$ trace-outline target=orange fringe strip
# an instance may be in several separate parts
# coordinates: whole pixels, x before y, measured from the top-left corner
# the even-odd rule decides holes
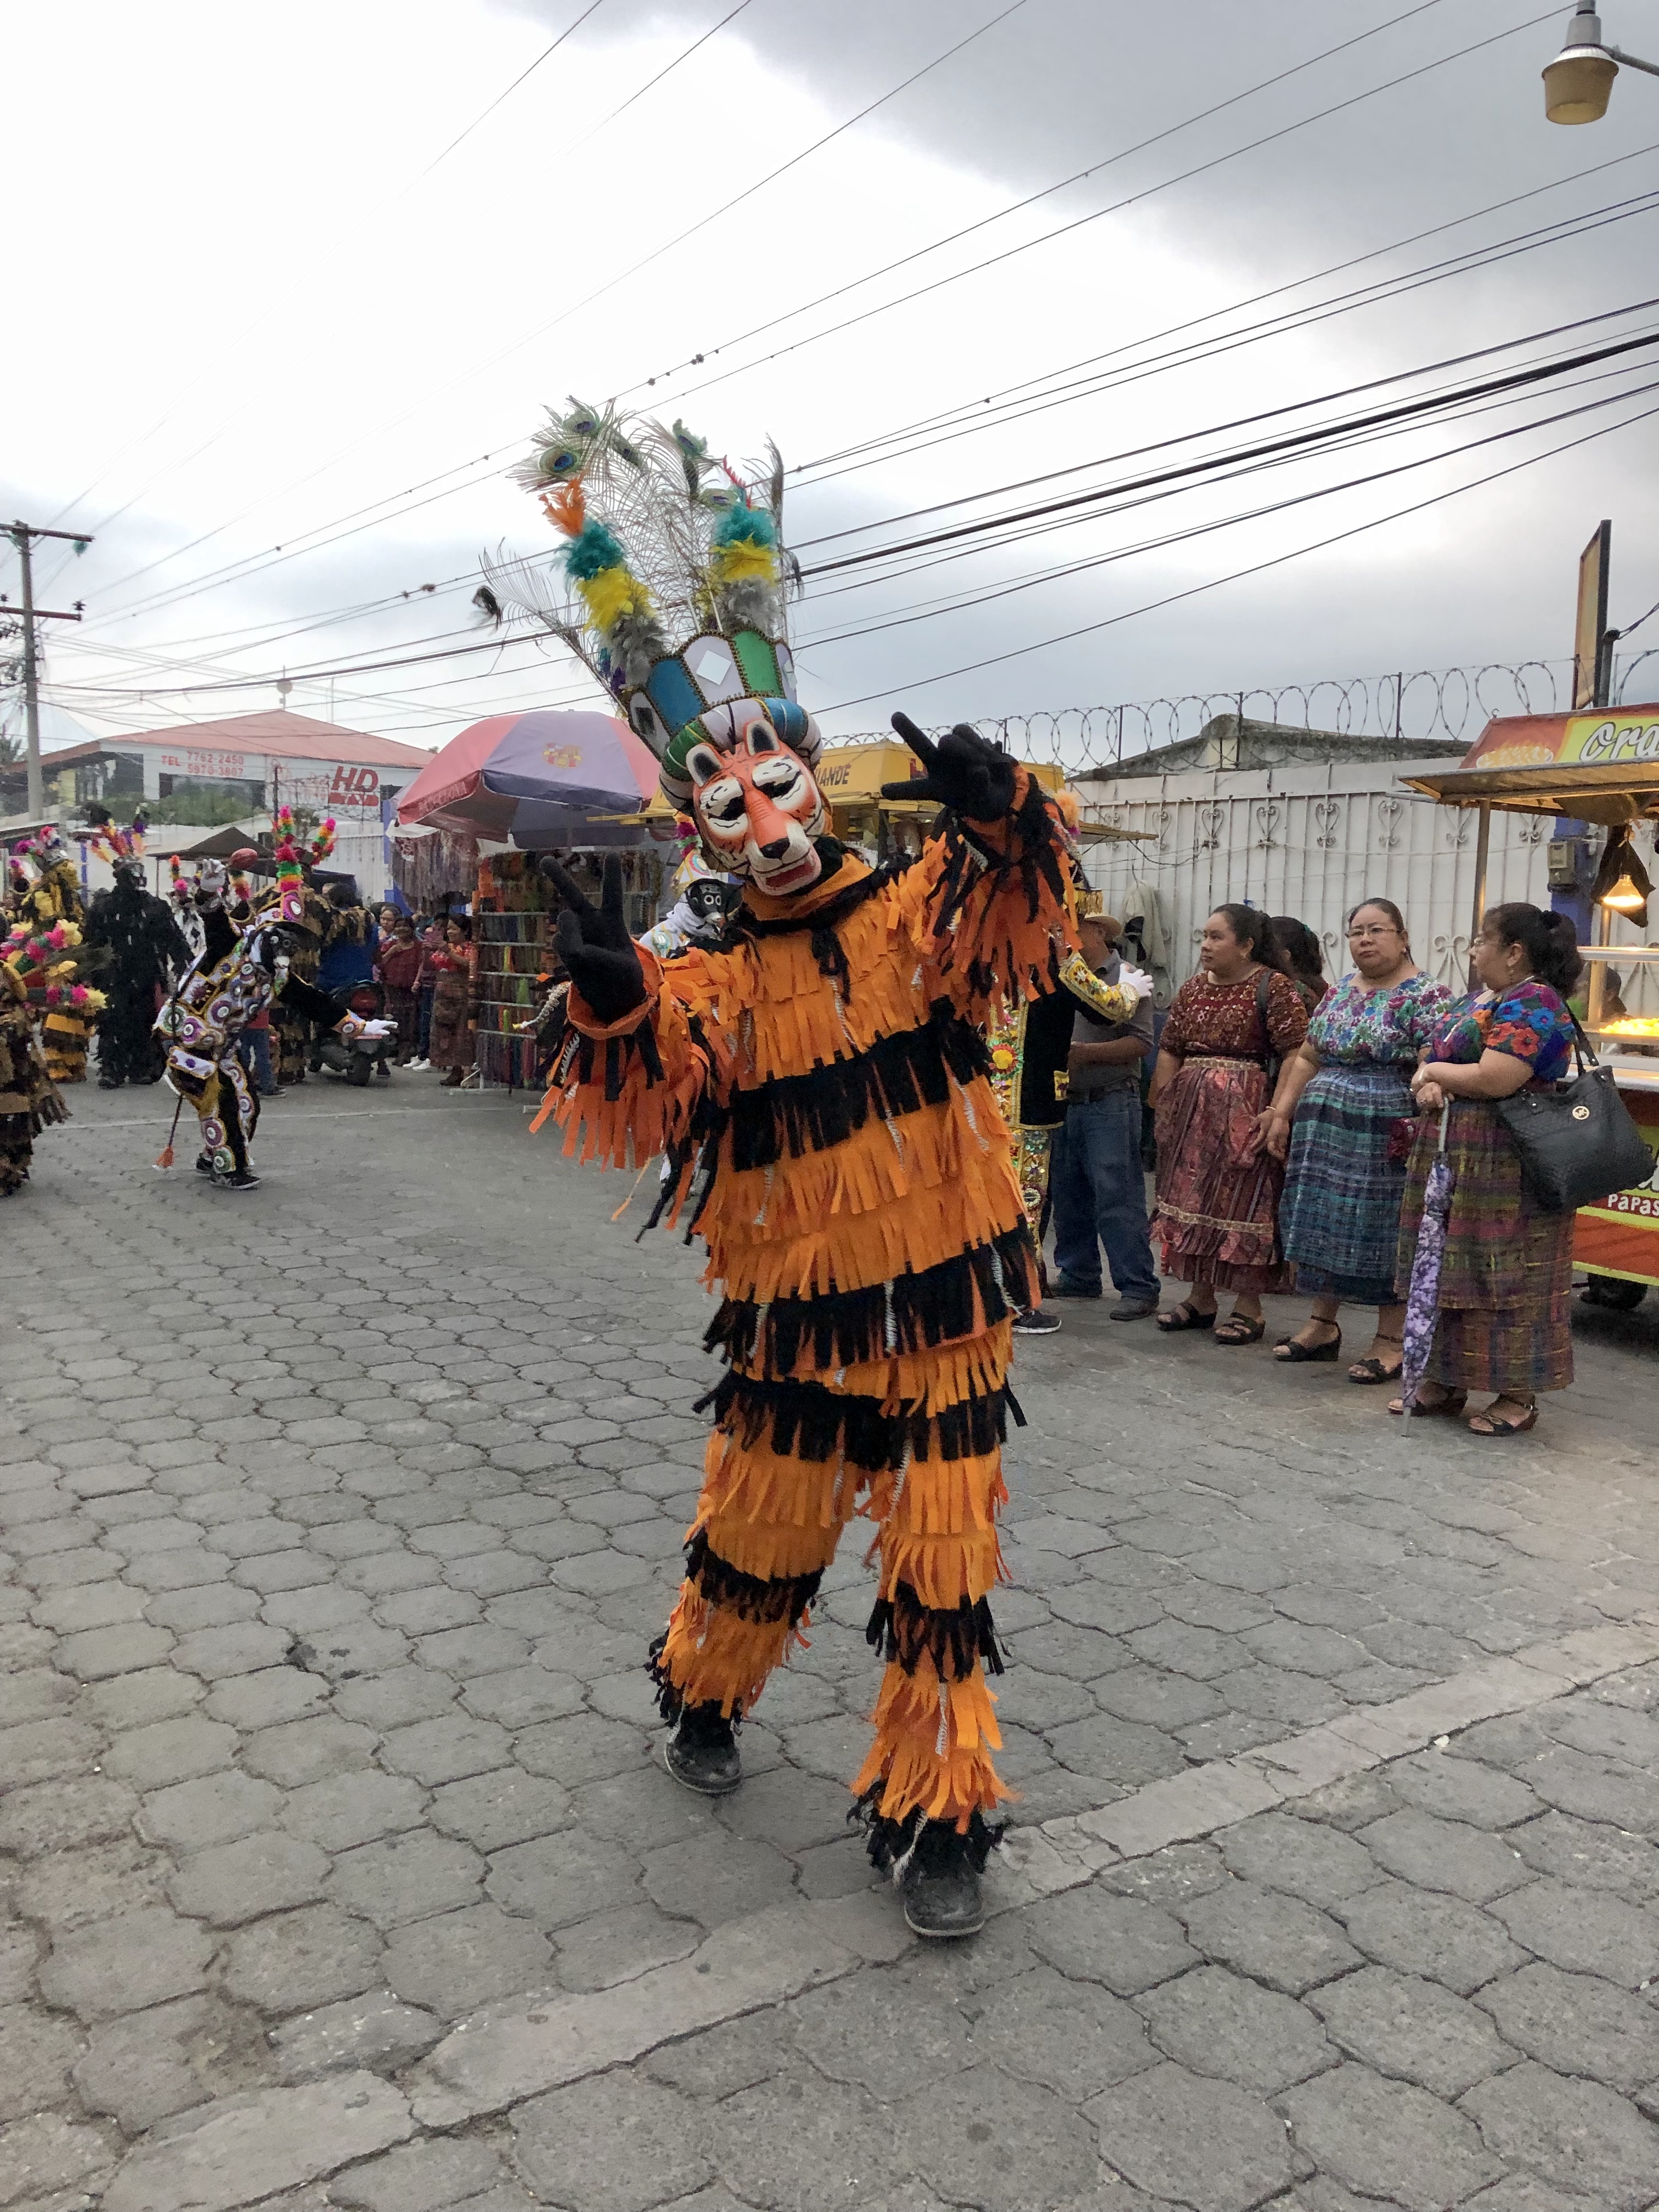
[[[688,1705],[718,1701],[727,1717],[738,1705],[747,1713],[759,1697],[769,1674],[781,1662],[792,1643],[805,1644],[787,1622],[758,1623],[747,1621],[736,1613],[711,1607],[690,1583],[684,1583],[671,1618],[660,1663]]]
[[[856,1798],[881,1784],[876,1811],[884,1818],[902,1821],[919,1805],[929,1820],[953,1820],[961,1829],[974,1810],[988,1811],[1012,1796],[996,1773],[991,1753],[1001,1742],[994,1714],[994,1700],[979,1668],[962,1681],[943,1682],[927,1656],[911,1676],[895,1662],[889,1662],[872,1718],[876,1732],[869,1754],[851,1786]]]

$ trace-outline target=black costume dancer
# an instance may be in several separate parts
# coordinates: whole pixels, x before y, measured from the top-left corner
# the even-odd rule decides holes
[[[226,910],[227,877],[222,863],[209,860],[199,864],[194,902],[204,927],[204,948],[156,1018],[157,1033],[165,1042],[167,1085],[198,1115],[203,1147],[195,1166],[220,1186],[240,1191],[256,1188],[248,1153],[259,1117],[259,1102],[236,1051],[236,1041],[251,1019],[279,996],[304,1020],[352,1034],[386,1035],[391,1026],[343,1013],[333,1000],[289,972],[290,948],[297,933],[288,916],[289,885],[279,876],[277,890],[244,927]],[[156,1165],[171,1167],[173,1150],[170,1140]]]
[[[87,810],[96,835],[94,848],[113,867],[114,888],[94,897],[83,930],[86,943],[107,949],[112,963],[104,983],[107,1003],[97,1023],[100,1088],[114,1089],[127,1082],[153,1084],[162,1075],[165,1054],[154,1028],[156,1012],[174,980],[188,971],[196,956],[165,901],[148,892],[144,884],[143,818],[136,818],[128,832],[118,829],[106,808],[95,803]]]

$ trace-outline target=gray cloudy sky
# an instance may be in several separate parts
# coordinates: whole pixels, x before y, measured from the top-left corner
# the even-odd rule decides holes
[[[467,605],[482,549],[550,550],[535,507],[502,476],[545,399],[611,395],[684,417],[735,457],[774,434],[795,465],[789,532],[808,568],[915,533],[895,517],[957,501],[940,526],[1027,503],[1006,486],[1066,468],[1065,490],[1113,483],[1152,464],[1114,457],[1618,308],[1632,313],[1291,418],[1291,428],[1653,329],[1659,83],[1626,73],[1601,126],[1567,131],[1545,123],[1538,78],[1567,17],[1504,0],[605,0],[544,60],[585,0],[298,0],[276,15],[179,0],[156,16],[91,0],[12,24],[9,134],[52,206],[53,242],[31,265],[32,332],[0,474],[5,512],[97,532],[83,562],[44,563],[45,599],[85,598],[87,623],[52,637],[52,699],[88,728],[141,727],[270,705],[285,665],[295,708],[434,745],[483,714],[591,697],[561,655],[523,641],[449,659],[411,658],[475,645]],[[1577,550],[1602,514],[1615,520],[1613,620],[1630,623],[1659,595],[1656,347],[1447,421],[1080,520],[1062,531],[814,576],[795,620],[805,696],[836,730],[877,727],[896,704],[934,721],[1419,668],[1564,657]],[[1409,274],[1558,223],[1566,237],[1407,291]],[[1608,35],[1659,52],[1656,0],[1607,0]],[[1335,316],[1315,312],[1364,283],[1393,295]],[[1292,319],[1272,338],[1226,344],[1270,313]],[[1255,433],[1195,438],[1174,458],[1217,452]],[[1094,174],[1021,209],[1012,204],[1091,166]]]

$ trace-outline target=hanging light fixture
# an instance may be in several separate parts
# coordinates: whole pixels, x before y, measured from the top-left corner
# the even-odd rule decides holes
[[[1605,115],[1619,66],[1603,44],[1599,16],[1594,7],[1580,5],[1573,18],[1562,51],[1543,71],[1547,118],[1556,124],[1577,125],[1598,121]]]
[[[1646,926],[1647,904],[1653,888],[1649,874],[1634,848],[1631,825],[1626,823],[1610,829],[1592,888],[1591,902]]]

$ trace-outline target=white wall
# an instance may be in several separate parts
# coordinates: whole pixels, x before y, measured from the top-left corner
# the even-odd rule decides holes
[[[1440,806],[1405,787],[1387,765],[1330,765],[1081,782],[1085,817],[1134,831],[1144,842],[1098,844],[1088,849],[1087,874],[1111,912],[1122,915],[1130,878],[1141,875],[1158,890],[1174,951],[1174,983],[1193,973],[1202,922],[1218,903],[1240,900],[1304,920],[1320,937],[1332,980],[1346,970],[1345,926],[1347,912],[1366,896],[1387,896],[1403,910],[1419,965],[1454,989],[1466,988],[1478,826],[1475,811]],[[1525,899],[1548,907],[1545,849],[1553,827],[1547,818],[1495,812],[1492,818],[1486,902]],[[1462,755],[1413,765],[1423,772],[1455,769]]]

